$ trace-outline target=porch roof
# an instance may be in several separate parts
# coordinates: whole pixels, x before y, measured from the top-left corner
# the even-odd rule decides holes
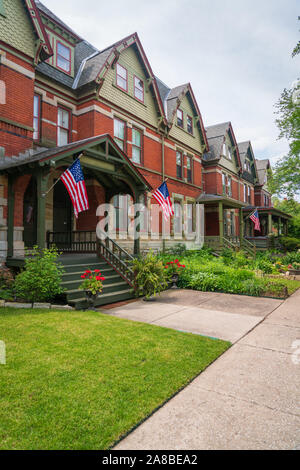
[[[263,214],[266,213],[266,214],[270,213],[275,216],[279,216],[279,217],[287,219],[291,219],[292,217],[291,215],[284,212],[274,207],[270,207],[260,206],[259,207],[255,206],[247,206],[243,208],[244,213],[245,212],[251,212],[257,209],[259,214]]]
[[[196,202],[203,204],[208,204],[212,205],[217,203],[222,202],[225,207],[234,208],[243,208],[245,205],[245,203],[234,199],[224,195],[208,194],[202,193],[204,194],[200,194],[196,200]]]
[[[38,150],[30,149],[16,157],[7,157],[0,161],[0,173],[16,173],[28,171],[32,172],[37,167],[58,167],[64,165],[69,165],[73,162],[72,157],[82,154],[81,163],[83,168],[104,173],[108,176],[111,184],[115,178],[121,179],[127,176],[131,178],[137,188],[151,191],[152,187],[138,169],[133,164],[126,154],[119,147],[109,134],[104,134],[85,139],[61,146],[48,149],[43,148]]]

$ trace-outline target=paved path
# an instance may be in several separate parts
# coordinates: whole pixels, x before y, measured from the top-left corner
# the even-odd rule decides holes
[[[300,289],[283,303],[266,299],[254,299],[251,306],[251,298],[245,297],[243,302],[244,310],[240,304],[241,297],[218,295],[198,304],[195,297],[189,297],[194,315],[201,315],[193,309],[200,305],[218,320],[221,311],[229,319],[231,315],[246,316],[249,328],[251,321],[247,317],[256,318],[260,323],[247,334],[242,337],[222,356],[210,366],[188,386],[118,444],[115,448],[119,450],[128,449],[251,449],[294,449],[300,446],[300,352],[293,348],[294,341],[300,340]],[[184,311],[181,306],[186,306],[184,297],[188,293],[177,293],[179,300],[173,303],[175,293],[170,292],[172,304],[165,301],[166,308],[171,310],[175,304],[179,310],[168,314],[163,308],[160,319],[155,319],[155,308],[153,307],[141,314],[145,321],[153,316],[153,323],[162,325],[162,318],[168,319],[168,326],[187,326],[189,322],[182,324]],[[234,317],[241,336],[245,326],[238,318]],[[195,327],[203,332],[205,328],[205,322],[199,322]],[[187,307],[185,312],[187,319],[191,314]],[[227,331],[225,336],[237,337],[232,333]],[[257,307],[256,313],[250,309],[256,303]],[[220,309],[215,317],[215,304]],[[217,321],[215,327],[215,334],[218,328]],[[119,312],[118,316],[126,316]]]
[[[171,289],[161,294],[155,301],[146,302],[139,300],[120,307],[109,309],[108,313],[122,318],[149,323],[179,330],[227,340],[234,343],[242,337],[283,302],[279,300],[226,294],[179,289]]]

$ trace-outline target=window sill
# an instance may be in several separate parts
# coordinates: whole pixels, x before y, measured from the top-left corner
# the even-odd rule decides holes
[[[147,108],[146,104],[142,102],[130,94],[128,93],[130,92],[126,91],[119,87],[114,83],[112,83],[112,86],[118,90],[123,93],[127,96],[135,101],[146,108]]]

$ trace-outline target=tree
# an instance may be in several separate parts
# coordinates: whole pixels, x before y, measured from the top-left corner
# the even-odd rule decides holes
[[[300,239],[300,203],[294,199],[287,199],[281,200],[275,197],[273,200],[274,207],[284,212],[293,216],[293,217],[288,223],[288,230],[289,236],[294,237]]]
[[[288,89],[284,89],[279,100],[275,105],[276,109],[275,113],[279,116],[275,121],[280,131],[279,138],[286,138],[289,143],[289,150],[288,154],[279,160],[275,165],[272,177],[270,183],[270,188],[275,194],[280,195],[286,194],[288,198],[293,198],[296,194],[300,192],[300,80],[294,82],[293,88]],[[293,57],[300,53],[300,40],[292,53]]]

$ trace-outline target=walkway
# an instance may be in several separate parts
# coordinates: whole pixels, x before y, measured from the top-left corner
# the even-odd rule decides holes
[[[188,449],[294,449],[300,446],[300,306],[300,289],[295,294],[284,302],[274,300],[214,294],[191,293],[187,291],[170,291],[164,295],[158,303],[133,303],[112,311],[114,315],[150,322],[156,324],[229,339],[236,342],[228,351],[210,366],[188,386],[130,434],[115,447],[119,450],[132,449]]]

